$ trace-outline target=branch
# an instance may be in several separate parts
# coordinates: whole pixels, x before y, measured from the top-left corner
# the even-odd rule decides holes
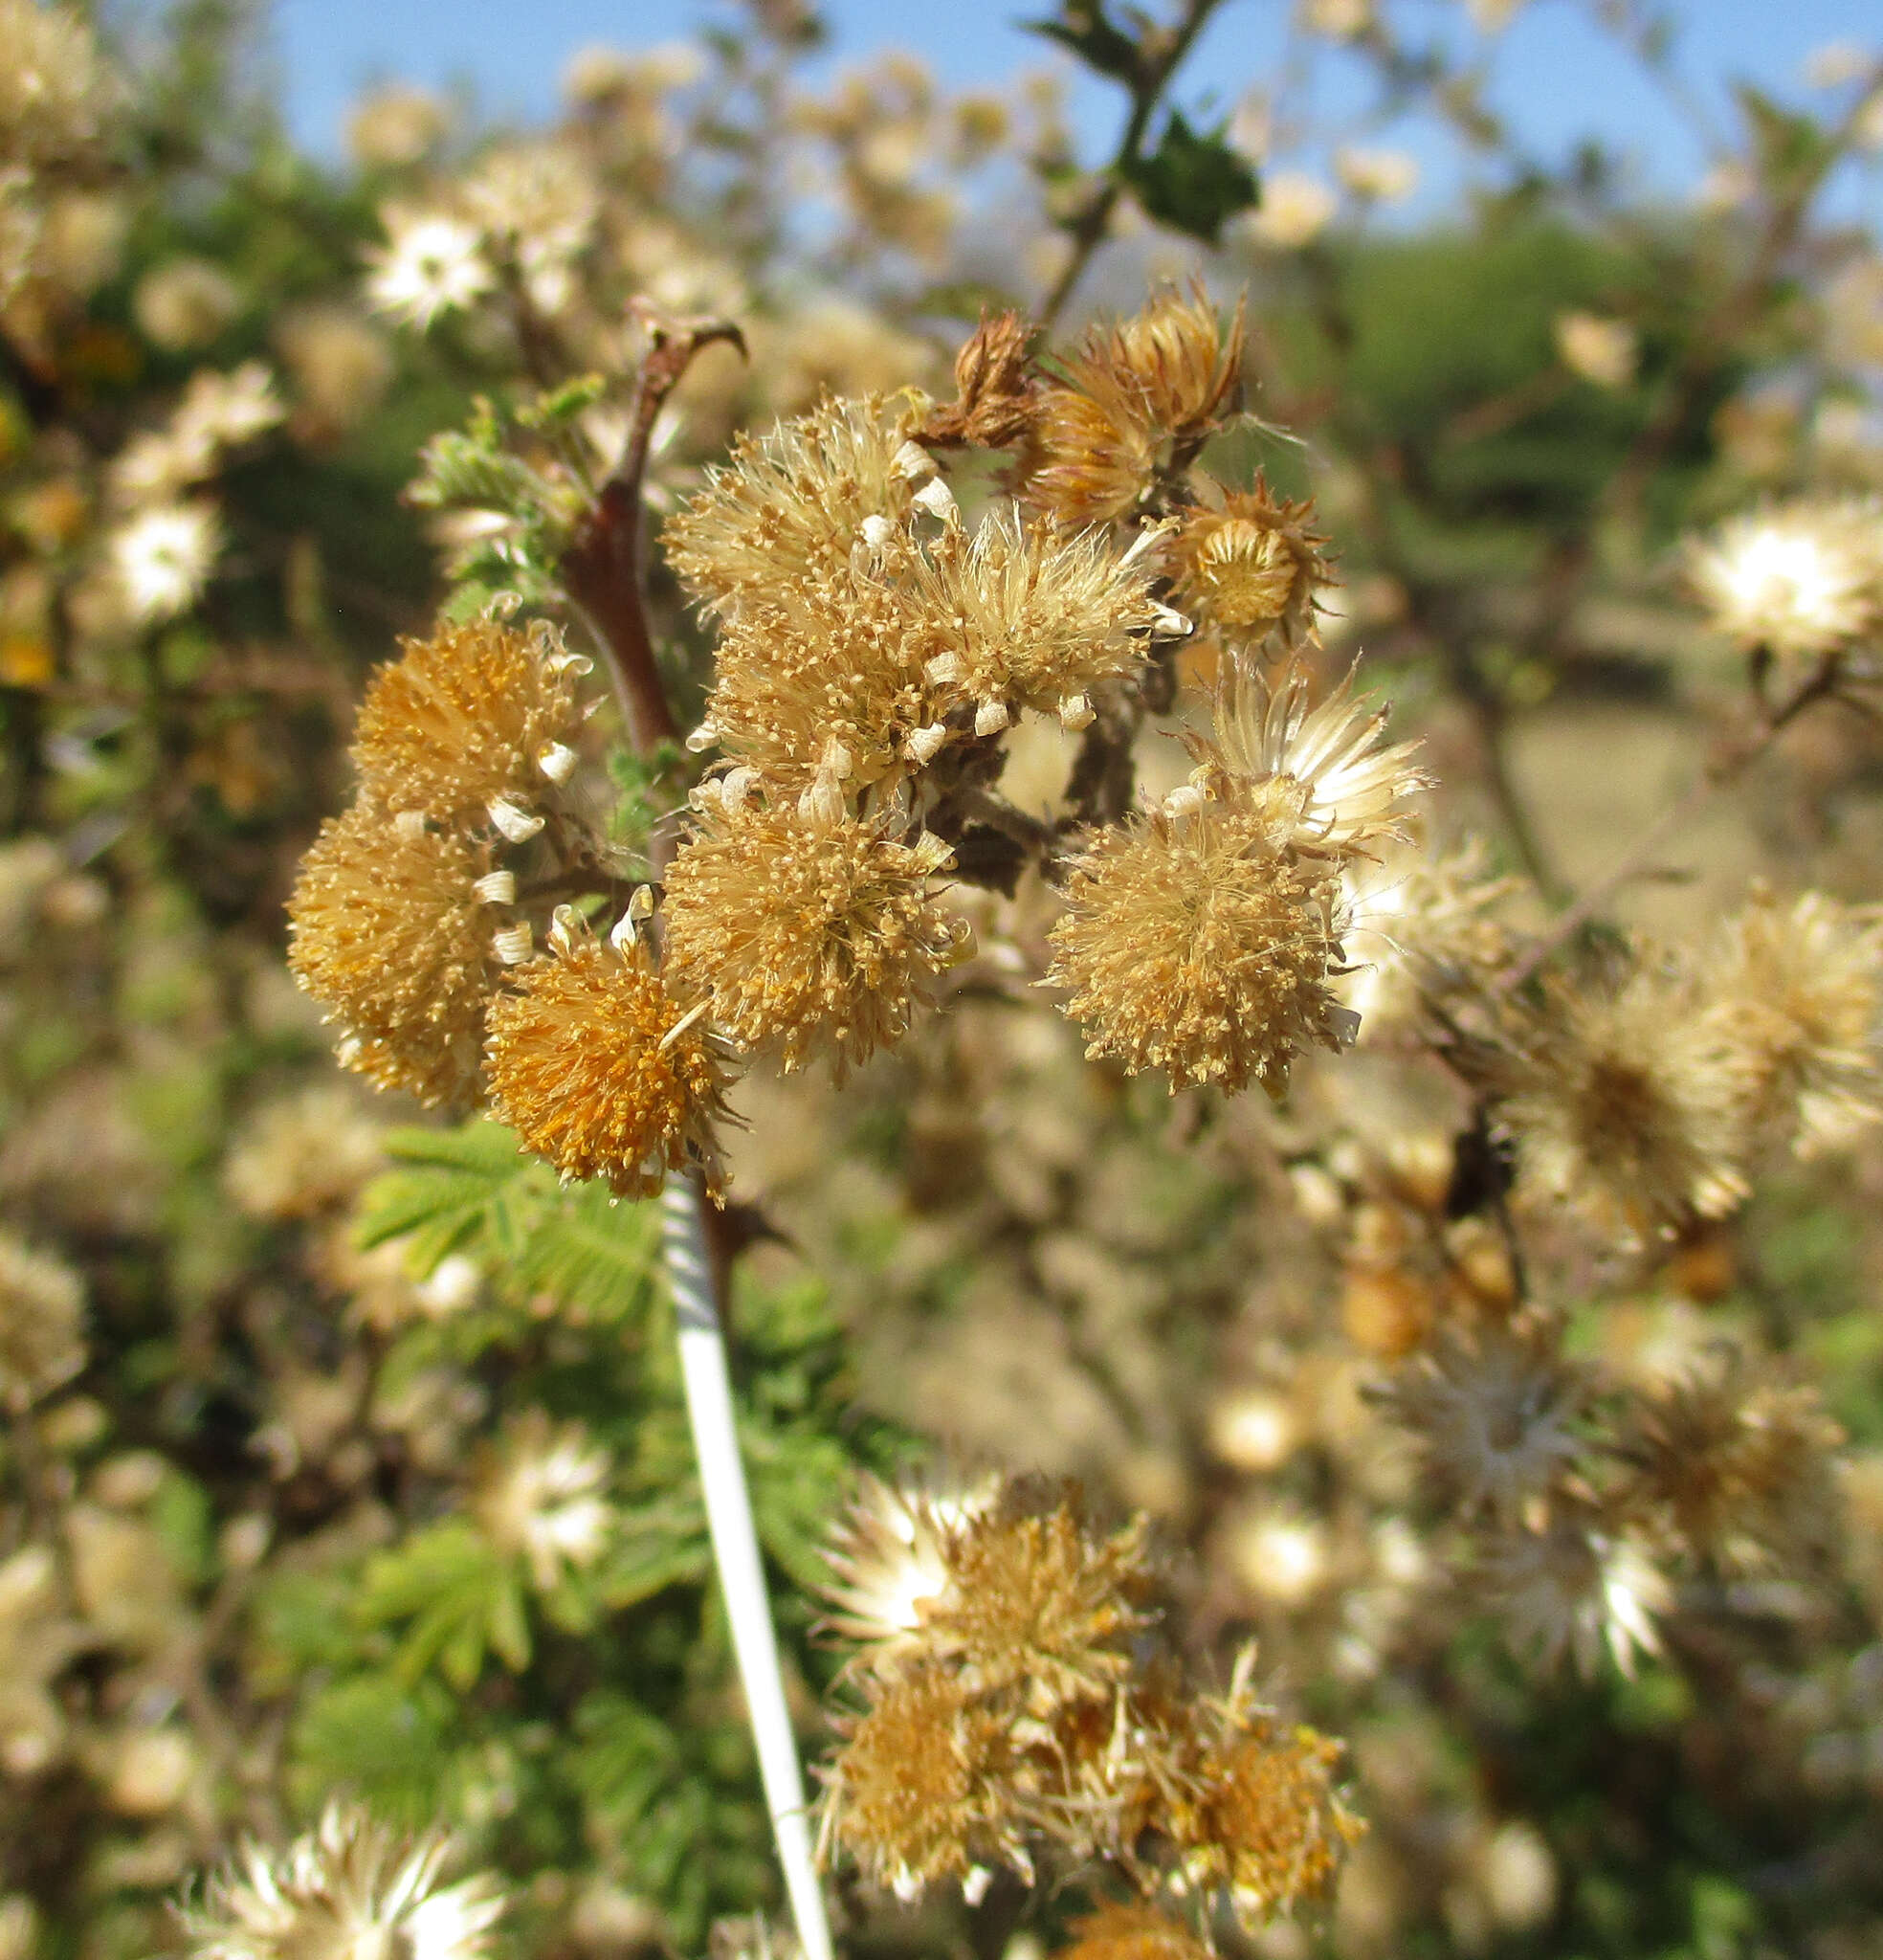
[[[641,562],[642,492],[654,427],[662,407],[697,354],[706,345],[723,340],[747,354],[739,325],[726,320],[698,318],[673,322],[650,321],[651,346],[640,372],[628,436],[622,456],[580,526],[561,567],[565,586],[603,653],[629,740],[639,754],[648,755],[662,744],[681,739],[654,654],[642,590]]]

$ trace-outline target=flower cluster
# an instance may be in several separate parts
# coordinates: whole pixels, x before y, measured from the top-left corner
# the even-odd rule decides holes
[[[1043,1857],[1075,1869],[1106,1864],[1141,1895],[1137,1935],[1207,1951],[1167,1910],[1184,1903],[1205,1913],[1219,1899],[1249,1927],[1325,1891],[1359,1827],[1337,1788],[1341,1748],[1309,1728],[1286,1726],[1252,1694],[1248,1653],[1224,1699],[1185,1695],[1169,1658],[1153,1654],[1153,1585],[1141,1521],[1108,1534],[1094,1526],[1074,1491],[1010,1480],[946,1496],[869,1483],[831,1549],[835,1627],[859,1644],[845,1672],[865,1707],[843,1723],[843,1740],[830,1766],[824,1815],[825,1850],[847,1849],[873,1877],[907,1899],[946,1879],[974,1893],[1000,1865],[1037,1881]]]

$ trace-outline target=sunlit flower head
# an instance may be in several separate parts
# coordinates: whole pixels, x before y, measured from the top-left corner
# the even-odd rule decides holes
[[[214,507],[203,502],[173,502],[146,508],[111,536],[109,544],[111,566],[130,614],[138,623],[152,624],[174,616],[191,606],[206,585],[222,544],[222,528]]]
[[[286,412],[267,366],[252,359],[226,372],[201,368],[192,376],[172,423],[181,439],[217,449],[235,447],[279,423]]]
[[[385,215],[389,242],[367,255],[373,269],[366,286],[370,301],[383,312],[425,329],[445,312],[468,308],[492,289],[496,278],[482,250],[481,234],[476,226],[440,212],[388,210]]]
[[[1220,507],[1199,504],[1185,517],[1166,547],[1181,598],[1201,616],[1264,647],[1293,648],[1313,634],[1316,593],[1334,582],[1331,566],[1320,550],[1327,540],[1312,527],[1313,503],[1276,499],[1260,480],[1252,491],[1225,493]]]
[[[481,895],[477,882],[491,872],[489,848],[454,834],[430,831],[417,818],[392,818],[367,804],[328,821],[303,859],[289,905],[291,968],[301,989],[322,1004],[343,1031],[339,1058],[383,1088],[407,1089],[427,1103],[462,1102],[477,1091],[484,1011],[500,967],[492,939],[507,914]]]
[[[1875,625],[1883,603],[1883,513],[1865,504],[1800,501],[1769,507],[1735,518],[1688,554],[1689,578],[1718,631],[1749,647],[1763,646],[1781,656],[1812,656],[1838,650]]]
[[[443,1887],[437,1882],[449,1851],[448,1839],[433,1832],[412,1840],[376,1822],[363,1809],[330,1804],[317,1827],[277,1855],[252,1846],[182,1914],[195,1960],[480,1960],[491,1946],[491,1929],[504,1907],[495,1879],[482,1873]]]
[[[878,1050],[900,1041],[935,978],[965,955],[969,928],[931,893],[931,880],[952,860],[949,847],[925,832],[907,844],[880,822],[849,814],[835,782],[827,778],[797,800],[777,803],[721,798],[704,811],[698,834],[677,853],[667,874],[664,916],[668,969],[677,985],[710,1003],[714,1024],[742,1049],[774,1058],[787,1073],[828,1054],[839,1078]]]
[[[1639,1655],[1654,1656],[1661,1650],[1658,1621],[1673,1608],[1673,1591],[1643,1540],[1631,1530],[1612,1526],[1589,1506],[1559,1501],[1540,1529],[1518,1525],[1490,1543],[1483,1554],[1483,1582],[1488,1599],[1503,1618],[1512,1647],[1534,1654],[1543,1667],[1555,1667],[1567,1656],[1584,1677],[1593,1677],[1606,1654],[1623,1676],[1632,1678]]]
[[[546,953],[517,969],[512,990],[498,995],[489,1017],[488,1067],[494,1108],[526,1147],[570,1179],[603,1178],[622,1196],[657,1194],[670,1173],[698,1168],[716,1190],[722,1175],[715,1134],[726,1077],[703,1026],[704,1002],[686,1009],[669,993],[639,938],[599,943],[584,925],[562,920]]]
[[[1416,1011],[1423,991],[1443,994],[1468,988],[1509,963],[1510,935],[1494,915],[1496,906],[1520,889],[1520,880],[1488,877],[1483,843],[1474,838],[1448,854],[1399,844],[1379,858],[1351,859],[1343,871],[1343,895],[1351,924],[1346,945],[1354,969],[1340,981],[1340,999],[1362,1016],[1362,1040],[1405,1023]]]
[[[1339,869],[1323,858],[1294,849],[1295,804],[1276,814],[1219,810],[1207,803],[1183,819],[1157,813],[1100,834],[1072,864],[1066,887],[1067,913],[1051,931],[1054,957],[1045,982],[1073,993],[1064,1011],[1085,1031],[1090,1058],[1113,1057],[1133,1074],[1152,1067],[1166,1072],[1172,1087],[1210,1083],[1234,1093],[1258,1080],[1274,1097],[1284,1092],[1294,1057],[1309,1046],[1340,1049],[1352,1041],[1358,1019],[1336,999],[1331,983],[1342,968]]]
[[[829,1621],[832,1630],[866,1646],[869,1665],[881,1668],[917,1645],[926,1608],[942,1601],[953,1583],[948,1557],[949,1536],[994,1501],[998,1491],[990,1479],[954,1489],[893,1485],[866,1474],[855,1500],[832,1532],[825,1556],[834,1577],[823,1590],[834,1610]]]
[[[553,1426],[541,1409],[533,1409],[510,1424],[473,1501],[476,1518],[499,1551],[525,1559],[537,1589],[547,1592],[559,1583],[565,1568],[586,1569],[602,1556],[614,1518],[605,1492],[613,1467],[608,1452],[592,1444],[581,1423]]]

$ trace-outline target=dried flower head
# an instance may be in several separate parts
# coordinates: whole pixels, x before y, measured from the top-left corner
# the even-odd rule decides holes
[[[1141,508],[1163,478],[1185,467],[1228,408],[1236,387],[1242,356],[1243,314],[1240,303],[1227,334],[1200,285],[1185,295],[1166,287],[1138,314],[1108,327],[1096,326],[1040,391],[1023,472],[1028,499],[1055,518],[1075,524],[1110,522]]]
[[[1754,1136],[1787,1137],[1801,1156],[1847,1142],[1859,1127],[1878,1119],[1876,1038],[1883,972],[1883,917],[1874,908],[1850,908],[1815,891],[1803,892],[1787,905],[1762,886],[1724,927],[1723,956],[1708,978],[1716,999],[1708,1016],[1747,1060],[1747,1099],[1743,1120]]]
[[[1598,1226],[1629,1240],[1671,1233],[1695,1217],[1724,1216],[1745,1197],[1739,1117],[1749,1083],[1750,1061],[1726,1030],[1705,1014],[1690,976],[1639,943],[1619,979],[1579,986],[1555,978],[1545,983],[1542,1009],[1517,1036],[1522,1055],[1508,1074],[1514,1092],[1503,1098],[1502,1114],[1518,1140],[1524,1172],[1534,1185],[1575,1206]]]
[[[1148,637],[1166,627],[1171,615],[1154,600],[1144,570],[1119,555],[1102,531],[1074,535],[1024,523],[1009,504],[991,512],[971,534],[956,526],[915,561],[911,574],[917,612],[916,628],[925,679],[943,685],[940,704],[944,710],[964,700],[977,707],[1030,708],[1050,712],[1103,681],[1136,670]]]
[[[1514,1322],[1473,1330],[1449,1329],[1401,1368],[1377,1395],[1395,1419],[1418,1437],[1434,1495],[1440,1503],[1467,1517],[1486,1513],[1509,1523],[1523,1515],[1530,1501],[1547,1494],[1580,1452],[1577,1427],[1590,1392],[1581,1372],[1561,1351],[1561,1326],[1539,1316]]]
[[[608,1451],[592,1445],[580,1422],[552,1427],[546,1413],[536,1407],[508,1425],[499,1453],[489,1465],[472,1503],[478,1522],[499,1551],[524,1559],[536,1588],[547,1592],[561,1581],[565,1567],[584,1569],[600,1558],[612,1525],[612,1513],[604,1493],[612,1468]]]
[[[1019,1688],[1034,1715],[1052,1714],[1066,1701],[1097,1694],[1126,1672],[1129,1637],[1141,1624],[1149,1580],[1142,1519],[1106,1534],[1087,1520],[1075,1488],[1009,1484],[1000,1501],[945,1529],[942,1549],[950,1582],[941,1594],[918,1607],[922,1651],[949,1661],[983,1694]]]
[[[984,313],[978,327],[959,350],[953,369],[958,400],[944,408],[932,411],[918,433],[919,441],[938,447],[1007,448],[1021,440],[1030,429],[1038,385],[1028,357],[1034,327],[1015,311],[990,316]]]
[[[1212,1949],[1190,1929],[1150,1904],[1108,1901],[1095,1912],[1073,1921],[1068,1929],[1073,1936],[1072,1944],[1057,1950],[1052,1960],[1212,1960]]]
[[[707,484],[664,527],[663,542],[671,567],[701,602],[724,612],[734,600],[800,575],[828,572],[848,561],[870,518],[899,525],[908,516],[917,483],[933,470],[908,441],[910,421],[902,409],[873,396],[861,401],[827,399],[806,415],[782,423],[763,437],[742,437],[727,464],[709,471]]]
[[[83,1317],[84,1294],[78,1276],[57,1259],[33,1250],[11,1235],[0,1231],[0,1403],[14,1414],[22,1413],[84,1367]]]
[[[304,858],[290,903],[290,967],[299,987],[328,1009],[327,1018],[343,1027],[340,1059],[382,1088],[408,1090],[428,1105],[467,1101],[477,1089],[484,1010],[498,969],[491,940],[497,916],[476,888],[491,868],[489,847],[452,834],[430,831],[415,817],[391,818],[363,801],[326,824]]]
[[[919,1647],[925,1606],[940,1599],[952,1584],[947,1553],[952,1534],[994,1501],[998,1488],[988,1480],[954,1492],[891,1485],[866,1473],[853,1503],[833,1531],[824,1556],[835,1578],[823,1591],[835,1610],[828,1622],[832,1631],[864,1646],[857,1659],[867,1668],[882,1673],[906,1653]]]
[[[148,624],[174,616],[189,608],[206,585],[222,545],[221,523],[213,507],[200,501],[158,504],[145,509],[111,535],[109,542],[110,565],[124,604],[134,623]]]
[[[1180,599],[1202,617],[1263,647],[1295,648],[1313,635],[1316,591],[1335,582],[1322,548],[1327,539],[1312,527],[1313,502],[1278,500],[1259,478],[1252,490],[1224,494],[1219,508],[1201,503],[1186,515],[1165,547]]]
[[[919,1661],[886,1682],[867,1713],[845,1724],[843,1743],[830,1766],[819,1848],[843,1844],[875,1881],[909,1901],[939,1880],[965,1881],[977,1867],[993,1862],[1029,1870],[1012,1776],[1016,1751],[1008,1715],[977,1702],[956,1674],[935,1661]]]
[[[1870,629],[1883,611],[1883,557],[1877,543],[1879,517],[1873,504],[1799,501],[1737,517],[1721,526],[1711,542],[1695,547],[1689,557],[1689,578],[1718,631],[1749,647],[1763,646],[1781,656],[1811,656],[1836,651]]]
[[[381,1128],[361,1107],[357,1094],[337,1084],[320,1083],[264,1106],[245,1125],[224,1165],[224,1185],[240,1209],[253,1216],[275,1219],[311,1216],[347,1203],[384,1165]]]
[[[656,1194],[669,1173],[698,1167],[716,1191],[721,1171],[714,1131],[725,1079],[701,1024],[704,1004],[687,1010],[669,993],[640,941],[603,945],[587,930],[565,924],[554,949],[521,967],[490,1010],[488,1063],[494,1112],[535,1152],[570,1179],[605,1178],[621,1196]]]
[[[1421,992],[1442,995],[1467,991],[1509,964],[1511,935],[1491,913],[1520,888],[1520,880],[1487,876],[1483,842],[1474,838],[1445,854],[1398,847],[1378,859],[1354,859],[1343,873],[1343,901],[1350,923],[1346,945],[1356,964],[1339,988],[1342,1001],[1362,1016],[1362,1039],[1405,1021],[1415,1012]]]
[[[1304,670],[1291,664],[1274,684],[1265,675],[1230,656],[1219,675],[1211,737],[1188,734],[1184,739],[1200,765],[1190,780],[1196,793],[1233,809],[1273,813],[1293,806],[1299,843],[1354,853],[1380,838],[1406,839],[1401,805],[1431,781],[1411,763],[1417,743],[1377,746],[1390,714],[1385,705],[1370,709],[1354,698],[1352,670],[1319,704],[1310,708],[1310,680]]]
[[[1229,1696],[1185,1710],[1165,1771],[1166,1792],[1153,1818],[1175,1851],[1178,1874],[1187,1890],[1222,1895],[1245,1927],[1328,1892],[1346,1850],[1364,1830],[1336,1786],[1344,1749],[1340,1743],[1307,1726],[1287,1725],[1256,1701],[1250,1687],[1253,1650],[1244,1650]]]
[[[926,833],[905,845],[883,823],[849,814],[833,781],[828,778],[794,804],[723,799],[704,813],[698,834],[677,853],[667,875],[664,914],[668,969],[676,984],[711,1001],[714,1023],[743,1049],[774,1057],[787,1073],[828,1052],[839,1076],[904,1036],[928,982],[963,956],[969,928],[929,896],[929,880],[951,860],[949,847]]]
[[[1673,1548],[1731,1570],[1752,1571],[1791,1562],[1828,1542],[1835,1512],[1831,1457],[1845,1437],[1811,1386],[1790,1380],[1728,1345],[1720,1343],[1673,1377],[1650,1383],[1632,1398],[1618,1448],[1630,1468],[1629,1500]]]
[[[1660,1652],[1657,1620],[1673,1608],[1673,1592],[1641,1536],[1627,1525],[1610,1522],[1593,1505],[1559,1499],[1540,1527],[1515,1526],[1492,1541],[1482,1553],[1482,1578],[1489,1600],[1504,1617],[1512,1647],[1534,1653],[1544,1667],[1556,1667],[1567,1654],[1584,1676],[1594,1676],[1606,1652],[1623,1676],[1632,1678],[1637,1655]]]
[[[1207,803],[1186,816],[1172,818],[1160,812],[1102,834],[1073,862],[1066,891],[1069,912],[1051,930],[1054,956],[1045,983],[1072,991],[1066,1011],[1087,1033],[1089,1057],[1115,1057],[1133,1074],[1153,1067],[1166,1071],[1172,1087],[1211,1082],[1232,1093],[1258,1080],[1274,1097],[1283,1093],[1296,1054],[1312,1045],[1339,1049],[1352,1042],[1358,1019],[1337,1000],[1331,982],[1342,969],[1339,865],[1294,845],[1301,801],[1284,800],[1278,813],[1226,811]]]
[[[539,621],[523,632],[489,619],[442,628],[428,639],[405,639],[401,657],[377,670],[356,719],[353,753],[364,791],[392,813],[416,812],[440,821],[482,815],[493,802],[529,803],[545,786],[544,763],[557,757],[581,719],[574,685],[590,662],[567,651],[552,626]]]
[[[394,1953],[414,1960],[479,1960],[490,1949],[490,1931],[504,1906],[496,1880],[482,1873],[443,1887],[437,1882],[450,1844],[436,1832],[410,1840],[379,1824],[360,1808],[330,1805],[315,1829],[274,1857],[252,1844],[238,1863],[211,1882],[200,1904],[182,1914],[196,1960],[384,1960]]]

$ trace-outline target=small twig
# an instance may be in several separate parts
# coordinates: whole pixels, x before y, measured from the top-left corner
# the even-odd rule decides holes
[[[586,618],[605,657],[630,742],[642,754],[681,738],[655,661],[641,590],[642,491],[654,429],[659,412],[698,353],[713,342],[726,342],[747,352],[738,324],[719,318],[650,323],[651,348],[641,368],[625,451],[583,522],[561,568],[570,598]]]
[[[1828,653],[1776,708],[1764,712],[1750,738],[1713,761],[1691,790],[1642,833],[1602,878],[1584,891],[1498,981],[1497,991],[1506,994],[1522,986],[1584,927],[1717,791],[1740,778],[1784,728],[1810,705],[1834,694],[1842,677],[1840,657]]]
[[[1048,330],[1054,324],[1103,238],[1125,188],[1125,171],[1138,161],[1142,142],[1162,94],[1220,0],[1185,0],[1182,16],[1166,30],[1148,29],[1140,46],[1140,66],[1131,83],[1133,104],[1114,156],[1068,228],[1072,241],[1071,255],[1039,310],[1040,324]]]

